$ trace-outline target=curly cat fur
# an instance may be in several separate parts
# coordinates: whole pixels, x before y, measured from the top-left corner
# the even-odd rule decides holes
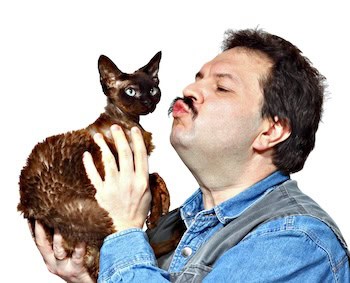
[[[151,133],[145,131],[139,124],[139,115],[148,113],[153,111],[160,98],[160,91],[153,97],[148,97],[144,92],[157,87],[159,82],[157,75],[159,62],[161,56],[159,51],[148,64],[133,74],[122,73],[107,57],[101,56],[99,60],[99,68],[102,86],[108,100],[105,112],[92,124],[86,128],[46,138],[43,142],[37,144],[32,151],[20,176],[20,201],[18,208],[29,221],[34,229],[35,220],[40,221],[44,226],[49,240],[52,241],[52,236],[54,229],[58,229],[64,240],[64,246],[68,254],[71,255],[77,243],[84,241],[87,245],[87,252],[84,259],[84,263],[92,278],[96,279],[98,275],[99,251],[105,237],[115,231],[112,220],[104,209],[99,206],[94,196],[96,191],[86,174],[82,160],[83,152],[88,151],[92,154],[96,167],[103,179],[104,177],[104,169],[99,148],[93,140],[93,135],[98,132],[102,133],[112,152],[117,158],[117,153],[109,131],[110,125],[117,124],[123,127],[128,136],[129,130],[134,126],[139,126],[143,135],[148,154],[153,150],[152,137]],[[149,218],[149,226],[152,227],[159,217],[167,212],[169,207],[169,196],[165,184],[158,174],[150,174],[150,183],[152,194],[151,214]],[[130,98],[125,95],[124,88],[130,84],[139,88],[141,94],[139,98]]]

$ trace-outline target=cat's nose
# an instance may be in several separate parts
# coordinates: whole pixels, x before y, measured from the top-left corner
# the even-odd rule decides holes
[[[144,100],[143,103],[145,106],[150,107],[154,104],[153,103],[151,100]]]

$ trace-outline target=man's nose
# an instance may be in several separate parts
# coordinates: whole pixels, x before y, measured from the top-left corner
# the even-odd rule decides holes
[[[204,89],[202,85],[201,87],[201,84],[197,82],[195,82],[185,87],[185,89],[183,91],[183,95],[184,97],[188,97],[194,100],[195,103],[202,103],[204,99]]]

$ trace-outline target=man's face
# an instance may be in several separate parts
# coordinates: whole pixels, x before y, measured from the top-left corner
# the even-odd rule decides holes
[[[261,111],[263,96],[260,82],[268,73],[272,65],[268,58],[262,54],[240,48],[233,48],[222,53],[203,66],[196,76],[195,82],[186,87],[183,92],[184,97],[192,98],[193,105],[198,113],[194,116],[186,104],[180,100],[174,104],[173,113],[174,118],[170,140],[177,152],[181,155],[188,151],[198,154],[205,154],[209,157],[229,156],[239,158],[246,158],[254,140],[260,132],[262,122]]]

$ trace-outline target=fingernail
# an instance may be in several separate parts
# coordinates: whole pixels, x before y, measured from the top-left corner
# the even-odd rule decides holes
[[[121,129],[119,125],[115,124],[111,126],[111,130],[118,131]]]
[[[134,133],[140,133],[140,129],[137,127],[132,127],[131,131]]]
[[[103,139],[101,138],[103,137],[101,133],[96,133],[96,135],[95,133],[93,137],[94,139],[95,140]]]

